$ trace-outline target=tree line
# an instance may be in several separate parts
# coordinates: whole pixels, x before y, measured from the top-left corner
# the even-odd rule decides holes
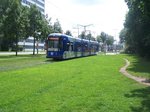
[[[150,56],[150,0],[125,0],[125,1],[127,5],[129,10],[127,14],[126,15],[125,23],[124,24],[124,28],[120,33],[120,41],[121,43],[125,42],[126,46],[126,47],[125,51],[129,53],[135,53],[143,57],[149,58]]]
[[[58,33],[62,33],[62,29],[60,24],[58,20],[56,20],[52,26],[51,19],[48,19],[43,15],[41,13],[36,6],[37,5],[31,5],[30,8],[22,5],[20,0],[1,0],[0,9],[0,16],[1,14],[0,21],[0,50],[3,51],[8,51],[10,47],[11,48],[14,48],[16,52],[16,56],[17,54],[18,48],[18,44],[19,40],[26,39],[30,36],[34,37],[34,42],[33,46],[34,46],[33,50],[33,54],[35,54],[35,41],[39,39],[41,40],[45,40],[49,33],[53,33],[54,32]],[[40,31],[40,36],[39,34]]]
[[[106,49],[109,51],[111,51],[115,48],[113,48],[114,41],[115,43],[114,37],[104,32],[100,32],[102,33],[96,37],[97,41],[102,44],[100,44],[101,46],[101,50],[102,52],[106,52]],[[109,48],[106,48],[107,46]]]
[[[95,41],[99,42],[101,45],[101,50],[104,51],[105,51],[105,47],[108,46],[112,46],[113,45],[115,40],[114,41],[114,37],[104,32],[101,32],[99,36],[98,34],[96,38],[90,33],[86,34],[86,33],[84,30],[83,33],[82,31],[80,35],[79,33],[79,38],[84,39]],[[71,36],[72,36],[72,35],[71,31],[67,30],[65,34]]]
[[[35,54],[35,42],[40,39],[41,40],[45,40],[50,33],[62,33],[63,31],[61,27],[61,25],[58,19],[52,25],[51,18],[49,19],[45,18],[45,16],[41,14],[41,13],[36,6],[37,5],[31,5],[30,8],[22,5],[20,0],[1,0],[0,9],[0,16],[1,14],[0,21],[0,51],[8,51],[10,47],[14,49],[16,53],[16,56],[19,49],[18,41],[19,42],[20,40],[24,40],[31,36],[32,37],[34,38],[33,49],[33,54]],[[91,33],[87,34],[83,31],[79,36],[79,38],[84,39],[92,40],[96,40],[104,46],[107,45],[113,45],[114,41],[114,40],[113,36],[108,35],[107,33],[103,32],[95,38],[93,37]],[[67,30],[65,34],[72,36],[71,31],[69,30]]]

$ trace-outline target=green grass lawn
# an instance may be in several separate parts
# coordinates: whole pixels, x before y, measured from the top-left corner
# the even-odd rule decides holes
[[[28,66],[21,67],[17,69],[9,69],[5,70],[1,69],[0,76],[0,112],[150,112],[150,87],[143,86],[119,73],[119,69],[125,64],[124,57],[130,58],[130,56],[119,55],[109,56],[100,55],[98,56],[94,56],[63,61],[51,63],[50,62],[37,65],[32,63],[40,62],[47,62],[45,57],[31,57],[16,59],[16,61],[12,58],[0,60],[0,67],[6,62],[8,63],[2,67],[9,66],[10,63],[14,63],[18,60],[20,60],[20,64],[28,62],[28,65],[32,64],[32,66],[26,67]],[[15,64],[12,68],[16,66]]]
[[[127,56],[127,58],[131,63],[127,70],[130,71],[128,72],[136,76],[141,77],[145,77],[150,79],[150,60],[144,59],[134,55],[129,55],[131,56]]]
[[[1,72],[4,71],[16,70],[21,69],[28,68],[34,66],[40,65],[43,64],[47,64],[45,63],[49,62],[50,58],[49,60],[45,58],[47,56],[43,55],[34,55],[36,56],[30,55],[23,55],[13,56],[9,55],[11,56],[0,56],[0,70]]]

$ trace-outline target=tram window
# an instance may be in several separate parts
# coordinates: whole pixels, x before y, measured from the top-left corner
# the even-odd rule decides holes
[[[70,43],[68,42],[67,44],[66,42],[65,51],[70,51]]]
[[[54,48],[58,48],[58,41],[54,41]]]
[[[69,51],[71,51],[71,45],[69,45]]]
[[[58,48],[58,41],[48,41],[48,47],[51,48]]]
[[[66,51],[69,51],[69,45],[66,46]]]
[[[71,51],[73,51],[73,45],[71,45]]]
[[[73,51],[73,43],[69,43],[69,41],[66,45],[65,50],[68,51]]]
[[[73,43],[71,42],[69,47],[69,51],[73,51]]]
[[[63,48],[63,43],[60,39],[59,44],[59,49],[62,50]]]
[[[69,51],[73,51],[73,45],[69,45]]]

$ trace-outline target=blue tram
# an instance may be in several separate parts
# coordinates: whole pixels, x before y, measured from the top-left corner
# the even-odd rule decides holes
[[[78,38],[74,38],[74,37],[63,34],[57,33],[51,33],[53,34],[49,34],[47,39],[46,42],[47,58],[60,59],[60,60],[72,58],[79,57],[87,56],[91,55],[95,55],[98,51],[99,50],[99,46],[98,42],[89,40],[82,39]]]

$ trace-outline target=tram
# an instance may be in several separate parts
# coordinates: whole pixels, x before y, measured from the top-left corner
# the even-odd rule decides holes
[[[46,56],[47,58],[51,58],[61,60],[72,58],[88,56],[92,55],[96,55],[96,54],[99,50],[99,45],[97,41],[88,40],[84,39],[77,38],[63,34],[57,33],[51,33],[53,34],[49,34],[47,39],[46,42],[46,50],[47,54]]]

